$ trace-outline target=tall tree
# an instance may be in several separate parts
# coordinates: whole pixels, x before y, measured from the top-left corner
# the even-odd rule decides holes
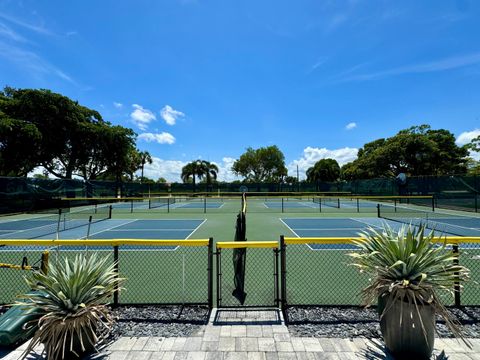
[[[433,131],[429,125],[420,125],[403,130],[394,136],[386,139],[379,139],[366,144],[359,150],[357,159],[342,168],[342,178],[349,180],[354,179],[393,176],[403,173],[414,176],[423,175],[437,175],[462,174],[466,172],[468,151],[466,147],[460,147],[456,145],[454,135],[447,130],[441,129]]]
[[[208,191],[211,191],[212,187],[212,180],[216,180],[217,178],[218,173],[219,169],[218,169],[217,165],[207,161],[202,161],[203,167],[203,175],[201,176],[205,176]]]
[[[193,192],[196,192],[196,180],[197,176],[200,180],[205,174],[205,167],[202,161],[203,160],[195,160],[185,165],[182,169],[181,177],[183,182],[187,184],[190,180],[192,180],[193,188]]]
[[[152,164],[153,160],[149,152],[145,151],[140,151],[139,154],[140,154],[141,162],[141,177],[143,180],[144,176],[144,167],[146,163],[151,164]],[[141,182],[143,182],[142,180]]]
[[[335,159],[331,159],[327,158],[328,159],[322,159],[318,161],[311,167],[306,171],[307,181],[314,183],[317,183],[321,181],[330,182],[338,180],[340,173],[340,167],[338,163]]]
[[[24,121],[35,126],[42,135],[37,152],[40,159],[40,164],[56,177],[70,179],[74,173],[88,155],[90,142],[83,140],[91,130],[91,125],[104,122],[99,113],[83,106],[65,96],[46,90],[24,89],[15,89],[6,87],[1,96],[10,100],[1,104],[1,110],[9,117]]]
[[[35,125],[24,121],[10,118],[0,111],[0,176],[25,176],[36,167],[40,159],[38,153],[38,148],[41,141],[42,135]]]
[[[247,148],[245,153],[241,155],[239,159],[235,161],[232,167],[232,171],[236,174],[244,177],[246,181],[258,183],[263,182],[269,182],[273,183],[282,181],[283,177],[287,175],[287,169],[285,165],[285,159],[283,154],[277,146],[270,146],[268,147],[262,147],[258,149]]]

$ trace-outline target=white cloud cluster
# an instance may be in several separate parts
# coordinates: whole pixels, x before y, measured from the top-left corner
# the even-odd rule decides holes
[[[458,136],[456,140],[456,144],[460,146],[467,144],[473,139],[479,136],[480,136],[480,129],[473,129],[475,130],[463,132]]]
[[[348,123],[345,127],[346,130],[351,130],[357,127],[357,124],[355,122],[352,122]]]
[[[160,144],[171,144],[175,143],[175,138],[172,134],[165,132],[161,132],[163,133],[144,133],[140,134],[137,138],[146,142],[156,142]]]
[[[167,124],[172,126],[176,124],[177,119],[185,116],[186,115],[182,112],[174,109],[170,106],[166,105],[161,109],[160,113],[162,118]]]
[[[463,132],[458,136],[456,140],[456,144],[460,146],[470,143],[472,139],[476,138],[476,137],[480,136],[480,129],[473,129],[475,130]],[[478,152],[472,152],[471,150],[470,155],[474,160],[480,161],[480,153]]]
[[[134,111],[130,115],[133,122],[142,130],[147,130],[148,126],[152,121],[156,120],[156,116],[154,115],[152,111],[149,110],[144,108],[140,105],[136,104],[131,105],[134,109]]]
[[[118,109],[119,109],[123,108],[123,104],[118,102],[113,102],[114,107]]]
[[[357,157],[358,149],[348,147],[337,149],[330,150],[325,148],[308,147],[304,149],[302,157],[289,163],[287,167],[290,175],[296,174],[296,169],[298,164],[299,171],[301,175],[299,178],[304,179],[306,170],[312,166],[318,161],[322,159],[329,158],[336,159],[340,166],[341,166],[356,159]]]
[[[152,164],[145,164],[144,175],[155,180],[161,177],[165,178],[170,182],[182,182],[181,175],[182,167],[186,165],[189,161],[169,160],[164,160],[157,157],[152,157]],[[220,163],[211,161],[219,167],[218,178],[219,181],[231,181],[240,179],[231,172],[231,167],[235,159],[228,157],[224,157]]]

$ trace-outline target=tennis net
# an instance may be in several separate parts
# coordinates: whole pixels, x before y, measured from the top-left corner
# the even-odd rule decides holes
[[[176,201],[175,197],[154,197],[149,199],[149,207],[150,209],[168,206],[171,204],[174,204]]]
[[[340,198],[336,197],[318,197],[314,196],[313,198],[313,202],[319,204],[327,206],[336,208],[340,208]]]
[[[34,217],[12,221],[8,221],[0,223],[0,238],[31,239],[36,239],[55,234],[59,232],[79,227],[84,226],[111,218],[111,206],[91,206],[78,209],[62,208],[64,209],[55,209],[33,214]]]
[[[459,215],[450,213],[427,211],[413,208],[378,204],[378,217],[398,222],[410,224],[417,226],[424,225],[428,228],[439,232],[457,236],[480,236],[480,217]]]

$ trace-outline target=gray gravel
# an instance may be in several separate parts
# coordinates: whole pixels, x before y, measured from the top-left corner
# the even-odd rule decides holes
[[[356,337],[381,338],[378,316],[376,308],[346,307],[293,307],[288,309],[287,313],[289,321],[289,329],[293,336],[304,336],[350,338]],[[476,338],[480,338],[480,307],[466,307],[461,309],[452,308],[448,309],[455,319],[456,319],[462,324],[462,328],[466,337]],[[439,337],[453,337],[453,335],[448,329],[441,319],[437,319],[437,329]]]
[[[113,327],[110,337],[115,338],[122,336],[134,336],[141,337],[145,336],[166,337],[185,337],[190,335],[199,330],[200,326],[208,323],[209,309],[205,306],[186,306],[182,308],[181,306],[123,306],[113,310],[114,316],[118,319]]]

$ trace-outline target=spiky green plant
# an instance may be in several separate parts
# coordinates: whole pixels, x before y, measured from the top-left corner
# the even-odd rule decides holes
[[[418,312],[420,305],[430,305],[434,307],[436,313],[442,317],[454,335],[461,338],[468,344],[462,335],[460,326],[450,315],[440,300],[437,293],[444,292],[454,295],[455,284],[462,283],[469,279],[469,270],[457,262],[457,255],[447,248],[446,240],[440,243],[434,241],[435,232],[426,233],[426,228],[423,224],[417,228],[405,225],[396,231],[384,222],[383,228],[379,230],[370,227],[364,232],[360,233],[361,240],[354,240],[354,244],[359,247],[360,251],[349,254],[353,259],[352,265],[356,266],[361,272],[366,273],[370,276],[370,285],[362,290],[363,298],[366,305],[371,304],[380,297],[385,297],[386,304],[381,317],[385,314],[396,301],[407,302],[414,305]],[[422,328],[425,335],[425,329],[422,323]]]
[[[44,349],[49,359],[64,359],[68,352],[73,352],[78,356],[75,347],[79,342],[82,353],[102,339],[111,327],[113,320],[110,310],[106,305],[116,289],[120,287],[124,279],[118,278],[114,265],[108,257],[98,257],[96,253],[90,256],[78,255],[72,260],[67,258],[63,261],[53,262],[49,264],[47,275],[41,272],[33,272],[31,276],[26,279],[27,284],[34,291],[22,296],[23,301],[16,303],[26,309],[32,308],[38,309],[41,317],[38,321],[38,329],[35,333],[32,340],[23,355],[23,359],[40,343],[44,344]]]

